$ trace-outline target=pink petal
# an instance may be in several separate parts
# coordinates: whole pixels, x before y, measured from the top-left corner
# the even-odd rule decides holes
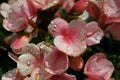
[[[70,56],[75,56],[73,57],[81,55],[86,49],[86,32],[85,23],[80,21],[81,20],[74,20],[70,22],[69,25],[69,29],[64,32],[60,35],[56,37],[55,36],[54,42],[55,46],[60,50]]]
[[[68,67],[68,56],[61,52],[57,49],[55,49],[52,51],[53,52],[49,54],[45,59],[45,70],[50,73],[52,74],[61,73],[65,71],[66,71],[66,70]]]
[[[37,12],[32,0],[18,0],[18,3],[22,6],[23,4],[24,9],[28,16],[30,18],[34,17],[36,15],[36,11]]]
[[[120,10],[120,5],[119,0],[109,0],[105,2],[103,9],[104,9],[104,13],[114,22],[120,22],[120,13],[119,8]]]
[[[8,2],[10,5],[14,4],[17,0],[8,0]]]
[[[17,4],[13,4],[15,5],[12,5],[10,11],[8,13],[8,17],[7,18],[3,20],[3,27],[7,30],[13,32],[17,32],[22,30],[27,27],[27,22],[28,24],[27,19],[28,19],[27,16],[24,11],[23,7],[19,7]]]
[[[100,77],[96,77],[92,78],[87,78],[84,80],[106,80],[104,78]]]
[[[55,18],[57,19],[52,20],[48,27],[48,30],[50,34],[54,37],[56,37],[56,36],[61,34],[62,32],[67,30],[68,26],[68,23],[64,20],[60,18]]]
[[[84,11],[87,6],[87,1],[85,0],[80,0],[78,1],[74,4],[72,10],[73,8],[73,11],[77,13],[82,13],[80,12]]]
[[[64,0],[64,1],[61,7],[62,7],[63,11],[64,10],[68,13],[72,8],[75,2],[75,0]]]
[[[104,35],[102,30],[100,28],[96,22],[91,22],[89,23],[88,23],[86,27],[87,29],[87,45],[91,46],[92,45],[100,43],[101,38],[102,40],[103,35]]]
[[[74,75],[70,75],[65,73],[62,74],[54,75],[47,79],[48,80],[77,80],[75,76]]]
[[[70,41],[71,40],[67,41],[65,40],[63,36],[58,36],[54,39],[54,43],[57,48],[66,54],[70,56],[74,56],[75,57],[81,55],[86,49],[86,41],[85,40],[81,41],[79,39],[73,38],[76,40]]]
[[[26,36],[23,36],[16,38],[10,46],[12,49],[13,50],[18,50],[18,51],[22,49],[22,47],[23,47],[28,44],[29,40],[30,39]]]
[[[69,64],[72,69],[76,71],[80,71],[82,69],[84,61],[83,60],[80,56],[76,57],[70,57],[69,60]]]
[[[109,37],[112,35],[113,39],[120,41],[120,23],[113,23],[112,25],[108,26],[109,27],[105,30],[105,34],[108,38]]]
[[[84,69],[84,73],[90,78],[97,79],[95,78],[101,77],[105,79],[106,80],[110,78],[114,70],[114,66],[113,65],[110,61],[106,59],[104,54],[100,53],[98,53],[94,54],[91,58],[90,56],[90,60],[89,58],[86,64]]]
[[[20,31],[27,27],[26,20],[25,19],[21,17],[22,18],[17,19],[13,24],[9,23],[8,20],[4,19],[3,24],[3,26],[7,31],[16,32]]]

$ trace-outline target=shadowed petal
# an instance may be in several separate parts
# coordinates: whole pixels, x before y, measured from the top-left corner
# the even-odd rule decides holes
[[[71,64],[69,64],[72,69],[76,71],[78,71],[82,69],[84,61],[83,60],[80,56],[76,57],[70,57],[69,59],[69,63]]]
[[[58,73],[62,73],[62,72],[66,71],[66,70],[68,67],[68,56],[57,49],[55,48],[45,59],[45,67],[46,65],[45,69],[46,71],[52,74]]]
[[[120,41],[120,23],[113,23],[112,25],[108,26],[109,27],[105,30],[105,34],[107,37],[111,37],[112,35],[113,39]]]

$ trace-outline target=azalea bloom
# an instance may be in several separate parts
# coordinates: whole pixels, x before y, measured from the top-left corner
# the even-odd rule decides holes
[[[30,19],[36,15],[36,10],[32,2],[30,1],[32,0],[24,0],[20,1],[20,0],[15,2],[10,6],[10,10],[9,8],[7,15],[8,14],[6,18],[5,16],[5,19],[3,21],[3,26],[7,31],[16,32],[20,31],[24,29],[28,26],[28,19]]]
[[[91,57],[89,58],[85,65],[84,71],[84,75],[85,73],[88,77],[89,78],[85,80],[106,80],[110,79],[112,74],[114,70],[114,66],[113,65],[110,61],[106,59],[105,55],[102,53],[97,53],[95,54]]]
[[[50,35],[54,37],[54,43],[57,48],[61,51],[70,56],[75,56],[73,57],[81,55],[86,49],[87,45],[91,45],[99,43],[103,35],[103,31],[99,28],[96,22],[91,22],[87,24],[84,22],[78,19],[79,20],[72,20],[69,24],[64,20],[60,18],[57,18],[52,21],[51,22],[48,27],[49,33],[52,34]],[[98,34],[99,36],[97,39]]]
[[[33,44],[32,43],[25,46],[19,54],[21,54],[16,61],[17,63],[17,68],[20,74],[16,75],[18,76],[22,76],[27,78],[25,78],[25,80],[34,79],[39,77],[39,79],[43,79],[47,80],[54,78],[54,77],[57,78],[57,76],[62,78],[66,80],[66,79],[69,80],[69,79],[76,80],[75,76],[70,75],[66,73],[63,72],[66,71],[68,67],[68,56],[63,53],[53,46],[51,46],[51,45],[44,42],[42,42],[37,45]],[[27,76],[27,75],[31,75],[32,76],[28,77]]]

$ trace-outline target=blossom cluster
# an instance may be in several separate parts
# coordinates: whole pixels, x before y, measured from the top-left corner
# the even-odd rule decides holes
[[[114,80],[114,78],[112,78],[112,74],[114,70],[114,67],[111,61],[109,61],[103,52],[97,52],[95,53],[85,62],[82,56],[86,53],[85,52],[89,46],[93,46],[100,43],[103,37],[107,37],[108,38],[112,36],[113,39],[119,41],[120,39],[120,25],[119,27],[120,21],[120,1],[118,0],[9,0],[8,3],[2,3],[1,5],[0,12],[4,18],[3,21],[3,28],[12,33],[7,37],[5,38],[5,42],[10,45],[12,52],[7,52],[9,53],[9,57],[15,61],[17,65],[18,66],[14,69],[8,72],[2,76],[2,80],[77,80],[77,79],[76,75],[67,73],[68,68],[70,68],[75,71],[79,71],[83,69],[83,73],[87,76],[83,79],[86,80]],[[45,39],[42,40],[37,43],[32,43],[32,40],[38,36],[38,34],[42,34],[44,39],[47,34],[51,35],[50,36],[50,39],[52,39],[52,43],[45,41]],[[89,21],[90,17],[92,19]]]

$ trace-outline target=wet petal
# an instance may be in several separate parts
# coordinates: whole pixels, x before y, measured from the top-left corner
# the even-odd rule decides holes
[[[88,23],[86,27],[87,27],[87,45],[91,46],[92,45],[100,43],[100,41],[102,38],[104,34],[103,33],[102,29],[100,29],[100,28],[96,22],[92,22]]]
[[[100,53],[98,53],[94,54],[91,58],[90,56],[90,60],[89,58],[86,64],[84,69],[84,73],[90,78],[96,79],[97,77],[101,77],[105,79],[106,80],[110,78],[114,70],[114,66],[113,65],[110,61],[106,59],[104,54]]]
[[[104,5],[103,9],[105,14],[112,20],[110,21],[116,22],[120,22],[120,5],[119,0],[109,0],[105,2]]]
[[[52,20],[48,27],[48,30],[52,37],[53,36],[54,37],[58,35],[62,34],[62,32],[67,30],[68,26],[68,23],[64,20],[60,18],[55,18],[57,19]]]
[[[9,71],[2,75],[1,79],[4,80],[14,80],[15,79],[16,69],[12,69],[14,70],[9,70]]]
[[[27,19],[28,19],[26,13],[24,12],[24,8],[23,7],[19,7],[17,4],[13,4],[15,5],[12,5],[8,13],[7,18],[6,17],[3,21],[3,27],[7,30],[13,32],[17,32],[22,30],[27,27],[27,22],[28,24]]]
[[[66,70],[68,67],[68,56],[63,53],[57,49],[54,49],[45,59],[45,66],[46,64],[45,69],[46,71],[52,74],[61,73],[65,71],[66,71]]]
[[[85,23],[80,21],[81,20],[74,20],[69,23],[69,27],[67,31],[62,33],[61,35],[55,37],[54,42],[55,46],[60,50],[70,56],[75,56],[73,57],[78,56],[83,53],[86,49],[86,32]]]
[[[19,56],[19,59],[17,63],[17,67],[20,71],[20,74],[23,76],[29,75],[32,71],[34,68],[33,62],[35,61],[35,57],[33,55],[29,54],[21,54],[23,55]]]
[[[85,40],[81,41],[79,39],[73,38],[76,40],[71,41],[70,39],[69,41],[65,40],[63,36],[58,36],[54,39],[54,43],[57,48],[66,54],[70,56],[75,56],[73,57],[78,56],[83,53],[86,49],[86,41]]]
[[[30,43],[25,46],[23,47],[25,48],[23,48],[21,53],[30,54],[35,55],[33,56],[38,55],[40,54],[40,50],[38,46],[32,43]]]

